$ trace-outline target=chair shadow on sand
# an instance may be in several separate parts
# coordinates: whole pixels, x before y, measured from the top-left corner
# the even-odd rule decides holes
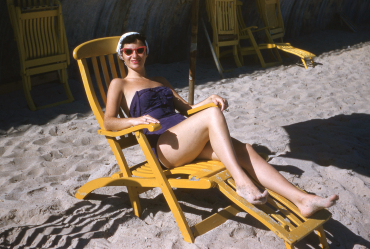
[[[112,196],[97,194],[90,194],[88,199],[77,203],[63,214],[50,217],[47,221],[40,225],[28,225],[10,228],[2,232],[0,235],[1,246],[5,248],[23,248],[27,247],[38,248],[83,248],[89,244],[92,240],[97,240],[102,243],[101,239],[107,239],[115,234],[121,225],[130,220],[139,219],[143,226],[147,226],[145,219],[149,216],[153,217],[159,212],[170,213],[170,210],[166,203],[162,194],[157,195],[154,199],[141,198],[142,203],[144,210],[141,220],[134,215],[131,208],[127,192],[121,192]],[[212,212],[229,204],[229,200],[224,197],[215,189],[199,191],[189,190],[181,190],[177,189],[175,192],[179,199],[180,205],[184,212],[206,217]],[[370,242],[355,234],[342,224],[336,220],[330,219],[324,226],[325,231],[330,247],[351,248],[355,245],[363,245],[370,249]],[[263,224],[250,215],[245,213],[230,219],[242,224],[266,231],[270,231]],[[311,234],[295,245],[298,248],[319,248],[317,236]],[[89,200],[100,201],[97,205],[89,201]]]

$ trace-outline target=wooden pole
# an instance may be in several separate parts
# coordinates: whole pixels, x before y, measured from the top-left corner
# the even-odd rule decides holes
[[[191,32],[191,38],[190,55],[190,59],[189,80],[189,88],[188,103],[191,105],[195,104],[194,103],[194,96],[195,74],[196,65],[197,47],[197,40],[198,26],[199,4],[199,0],[193,0],[192,5],[192,11]]]

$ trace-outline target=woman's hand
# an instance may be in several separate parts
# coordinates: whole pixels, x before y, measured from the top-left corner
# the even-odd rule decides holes
[[[217,95],[211,95],[209,98],[210,101],[213,102],[213,103],[221,108],[221,111],[225,110],[228,111],[227,109],[229,106],[227,99],[221,97]]]
[[[133,118],[132,117],[131,122],[133,126],[144,124],[157,123],[161,123],[156,119],[154,118],[149,115],[145,115],[137,118]]]

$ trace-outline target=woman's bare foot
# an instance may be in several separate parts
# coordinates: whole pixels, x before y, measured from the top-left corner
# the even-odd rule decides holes
[[[333,206],[339,198],[339,196],[337,195],[333,195],[329,197],[325,198],[313,195],[307,195],[307,197],[303,198],[302,197],[301,203],[297,205],[303,216],[307,218],[314,214],[316,212],[324,208],[327,208]]]
[[[245,199],[252,204],[257,205],[263,204],[266,203],[268,194],[267,190],[265,190],[262,194],[256,186],[248,186],[242,185],[244,186],[237,186],[236,191],[238,195]]]

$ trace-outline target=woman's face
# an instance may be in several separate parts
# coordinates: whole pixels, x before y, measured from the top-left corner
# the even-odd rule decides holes
[[[122,57],[124,60],[126,65],[132,69],[138,69],[144,66],[147,56],[146,50],[144,53],[140,54],[135,50],[133,50],[132,54],[128,55],[123,52],[125,51],[122,51]],[[135,43],[124,44],[123,48],[134,49],[136,49],[140,47],[145,46],[140,40],[136,40]]]

